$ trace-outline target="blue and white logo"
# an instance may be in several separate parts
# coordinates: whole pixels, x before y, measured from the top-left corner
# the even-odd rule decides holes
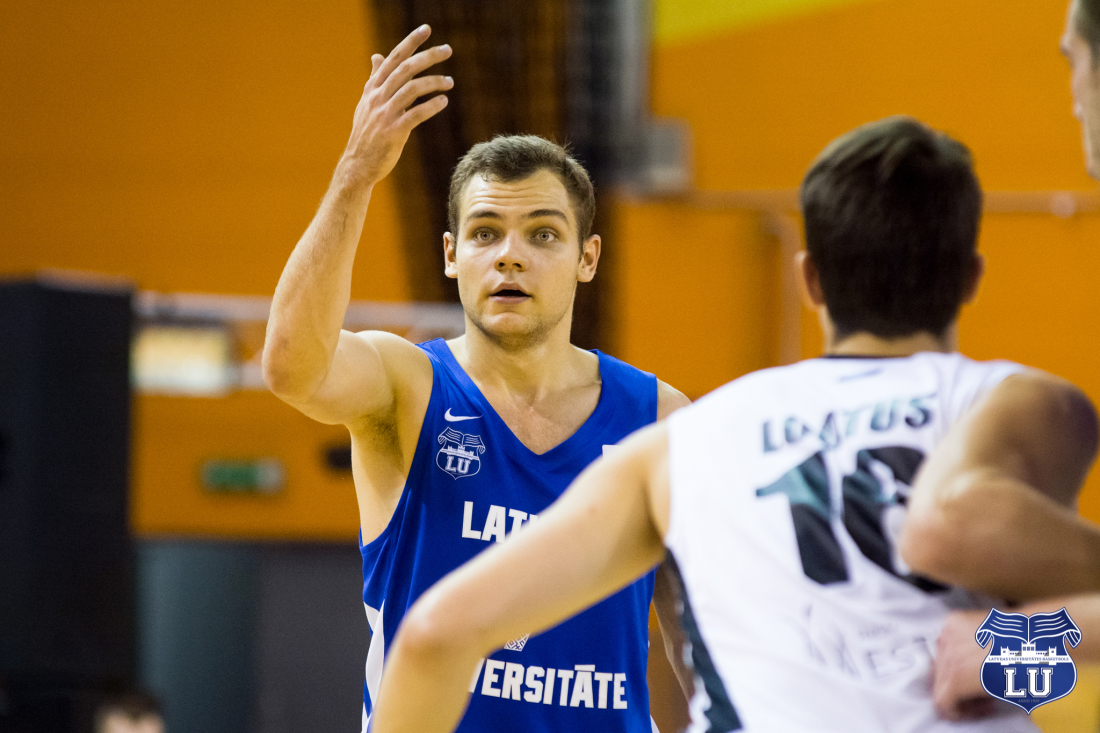
[[[480,469],[480,456],[485,452],[486,448],[480,436],[463,433],[448,427],[437,438],[437,442],[442,446],[437,455],[437,466],[455,479],[472,476],[478,473]]]
[[[1066,696],[1074,688],[1077,678],[1075,665],[1067,650],[1067,642],[1074,648],[1081,642],[1081,632],[1064,608],[1056,613],[1042,613],[1029,616],[1018,613],[1003,613],[993,608],[976,633],[975,640],[983,649],[993,641],[981,670],[981,683],[988,694],[1016,705],[1030,714],[1034,708]]]

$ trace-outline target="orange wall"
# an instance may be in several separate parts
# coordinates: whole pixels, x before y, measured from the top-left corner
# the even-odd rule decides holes
[[[0,273],[25,272],[46,266],[122,274],[148,289],[271,294],[290,249],[310,220],[350,130],[351,117],[369,71],[367,2],[344,0],[317,5],[236,0],[177,3],[5,0],[0,33],[0,200]],[[372,256],[359,258],[353,297],[403,301],[408,295],[392,189],[383,184],[370,215]]]
[[[343,0],[318,5],[244,0],[152,3],[124,0],[108,3],[6,0],[0,25],[0,242],[0,275],[53,267],[123,275],[145,290],[271,294],[288,254],[311,218],[348,135],[353,111],[369,72],[370,2]],[[329,473],[322,464],[323,447],[345,439],[346,431],[313,423],[269,395],[250,393],[217,400],[140,396],[135,400],[133,525],[140,533],[353,540],[358,524],[350,478]],[[385,181],[376,191],[353,283],[353,298],[405,301],[410,294],[392,185]],[[206,494],[199,486],[199,469],[205,459],[280,457],[288,467],[288,486],[276,497],[229,497]]]
[[[1079,130],[1072,116],[1066,64],[1057,51],[1066,8],[1062,2],[1035,3],[1018,0],[876,0],[739,29],[719,29],[696,39],[658,44],[653,55],[653,113],[686,119],[693,129],[697,186],[706,189],[796,188],[811,161],[830,139],[859,124],[896,113],[910,113],[959,137],[972,148],[984,186],[990,190],[1088,189],[1096,186],[1084,174]],[[763,232],[751,211],[706,212],[677,203],[621,201],[616,207],[616,246],[622,248],[615,280],[616,352],[696,397],[752,369],[773,364],[778,353],[778,242]],[[1071,378],[1100,403],[1100,350],[1091,336],[1100,321],[1100,302],[1092,284],[1100,280],[1100,215],[1061,220],[1049,215],[988,215],[979,245],[988,259],[988,277],[976,304],[964,311],[960,329],[962,350],[978,358],[1013,358]],[[1085,515],[1100,520],[1100,474],[1093,474],[1082,498]],[[803,356],[817,355],[821,336],[812,315],[803,314]]]

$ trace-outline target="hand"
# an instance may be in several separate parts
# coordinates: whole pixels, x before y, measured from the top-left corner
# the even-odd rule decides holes
[[[435,115],[447,106],[448,98],[440,94],[412,107],[418,97],[453,88],[453,79],[440,75],[417,77],[419,73],[449,58],[452,52],[447,44],[413,54],[430,36],[430,28],[425,24],[411,33],[385,57],[377,53],[371,57],[372,71],[354,115],[353,128],[342,163],[353,176],[370,186],[387,176],[395,165],[411,132],[416,126]]]
[[[937,643],[937,652],[933,669],[933,699],[937,714],[951,721],[972,720],[987,717],[997,712],[997,700],[989,695],[982,686],[980,678],[981,666],[987,652],[975,642],[975,633],[988,613],[983,611],[957,611],[949,614]]]

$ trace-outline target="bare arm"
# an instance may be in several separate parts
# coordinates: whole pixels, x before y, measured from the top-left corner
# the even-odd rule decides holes
[[[1024,600],[1100,590],[1100,529],[1076,513],[1076,496],[1097,452],[1097,416],[1086,396],[1069,383],[1036,371],[1007,378],[953,429],[927,460],[916,480],[900,545],[902,555],[915,571],[941,581],[1006,598]]]
[[[685,664],[683,655],[684,635],[680,620],[680,600],[679,582],[668,564],[662,563],[656,572],[653,603],[660,627],[666,655],[686,699],[690,700],[693,693],[693,673]],[[690,400],[680,392],[666,383],[658,381],[658,420],[664,420],[673,412],[690,404]]]
[[[433,733],[451,731],[457,725],[468,701],[468,688],[477,660],[516,636],[539,632],[584,609],[645,573],[665,555],[661,539],[668,516],[667,430],[662,423],[643,430],[624,442],[622,449],[592,464],[534,526],[524,530],[508,543],[487,550],[428,590],[408,613],[388,656],[377,708],[371,720],[374,733]]]
[[[374,185],[391,172],[413,128],[446,107],[447,99],[443,94],[411,107],[418,97],[449,89],[453,83],[445,76],[415,76],[451,55],[447,45],[413,54],[431,33],[425,25],[411,34],[386,57],[372,56],[372,72],[354,116],[352,134],[318,211],[288,260],[274,295],[263,356],[264,379],[273,393],[323,423],[345,423],[390,407],[394,400],[394,381],[407,371],[403,362],[422,357],[413,346],[378,334],[352,334],[341,329],[350,296],[352,267]]]
[[[661,630],[666,655],[686,700],[690,700],[694,693],[694,673],[684,660],[685,637],[681,623],[682,603],[678,579],[669,565],[662,562],[656,573],[653,603]]]

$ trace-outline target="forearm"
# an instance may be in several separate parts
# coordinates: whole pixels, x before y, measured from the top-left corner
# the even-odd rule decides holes
[[[1100,592],[1100,528],[1021,481],[1006,476],[971,476],[958,479],[959,486],[947,491],[910,518],[902,538],[902,554],[914,571],[941,581],[998,596],[1022,601],[1059,595]]]
[[[276,288],[268,324],[263,358],[265,378],[274,391],[291,396],[308,396],[324,379],[334,354],[349,301],[354,260],[373,186],[357,176],[354,165],[346,161],[341,161],[317,213],[293,251]]]
[[[1071,653],[1075,661],[1087,664],[1100,664],[1100,594],[1083,595],[1055,598],[1032,602],[1009,610],[1031,616],[1037,613],[1053,613],[1065,608],[1072,619],[1082,631],[1081,642]]]

